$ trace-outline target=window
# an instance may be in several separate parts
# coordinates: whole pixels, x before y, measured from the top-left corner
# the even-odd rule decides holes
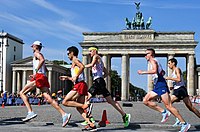
[[[14,54],[14,59],[13,57],[14,61],[16,60],[16,56]]]
[[[16,46],[14,46],[14,51],[16,51]]]

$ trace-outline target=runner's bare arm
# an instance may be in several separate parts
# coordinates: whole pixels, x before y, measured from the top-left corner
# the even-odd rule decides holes
[[[36,70],[40,69],[42,66],[44,62],[45,64],[45,60],[44,57],[41,53],[37,52],[35,52],[34,55],[39,61],[39,63],[37,69],[34,70]]]
[[[98,55],[94,55],[92,59],[92,62],[84,66],[87,68],[93,67],[97,61],[98,59]]]
[[[138,74],[156,74],[157,72],[158,65],[156,61],[154,59],[152,62],[151,60],[152,68],[153,69],[146,71],[138,70]]]

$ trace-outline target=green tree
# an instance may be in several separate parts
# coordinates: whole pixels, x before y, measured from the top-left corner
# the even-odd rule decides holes
[[[121,93],[121,79],[116,70],[111,70],[110,74],[111,78],[111,91],[112,89],[111,95],[114,96],[118,96],[119,95],[120,97]]]
[[[62,60],[53,60],[53,64],[61,65],[64,64],[64,65],[68,64],[68,63]]]
[[[142,101],[144,96],[146,95],[146,91],[141,88],[135,86],[130,83],[129,84],[129,92],[131,96],[132,96],[134,101]]]
[[[116,70],[111,70],[110,74],[111,78],[111,96],[114,97],[121,96],[121,79]],[[142,100],[145,95],[146,95],[146,91],[141,88],[139,88],[135,86],[130,83],[129,84],[129,92],[130,94],[133,98],[135,100],[137,99]]]
[[[183,78],[186,83],[187,78],[186,71],[183,71]]]

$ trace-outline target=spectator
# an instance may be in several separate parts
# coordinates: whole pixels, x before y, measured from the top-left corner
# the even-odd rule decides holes
[[[4,91],[3,95],[3,99],[2,104],[6,105],[7,101],[7,91]]]

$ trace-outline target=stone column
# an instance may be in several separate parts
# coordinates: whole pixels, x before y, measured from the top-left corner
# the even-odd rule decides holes
[[[200,70],[198,73],[198,95],[200,95]]]
[[[86,68],[84,69],[85,79],[86,83],[89,84],[89,79],[88,81],[89,76],[89,72],[88,68]],[[83,54],[82,62],[84,65],[88,64],[88,56]]]
[[[128,74],[129,68],[128,70],[129,65],[128,67],[129,58],[127,54],[123,54],[125,55],[122,55],[122,71],[121,75],[122,73],[121,78],[122,78],[121,87],[122,85],[121,92],[121,100],[128,100],[128,91],[129,87],[128,83],[129,73]]]
[[[108,65],[108,55],[103,55],[102,58],[103,64],[104,62],[104,66],[107,70],[108,68],[107,69]],[[107,90],[108,88],[108,84],[107,86],[108,82],[107,78],[105,78],[106,86]]]
[[[88,88],[90,88],[91,87],[93,83],[92,72],[92,68],[88,68]],[[88,57],[88,63],[91,63],[92,59],[91,57]]]
[[[111,59],[109,55],[103,55],[102,59],[104,63],[105,68],[107,69],[108,73],[110,73],[111,65]],[[109,76],[105,78],[106,86],[109,92],[111,93],[111,80],[110,76]]]
[[[127,100],[129,100],[130,92],[129,81],[130,83],[130,57],[128,55],[127,60],[127,91],[128,95],[127,96]]]
[[[16,83],[16,72],[17,71],[13,70],[13,74],[12,78],[13,76],[12,83],[12,93],[16,93],[17,90],[15,89],[17,88]]]
[[[165,76],[171,76],[172,75],[172,71],[168,66],[168,60],[174,57],[174,54],[168,54],[167,65],[167,75]],[[173,87],[172,82],[173,81],[169,80],[167,82],[169,88],[172,87]],[[174,93],[172,91],[174,90],[171,90],[170,94]]]
[[[92,73],[91,75],[92,71],[91,72],[92,68],[85,68],[84,70],[87,86],[88,84],[88,90],[92,85],[92,81],[93,83],[92,77]],[[87,64],[91,63],[91,57],[88,55],[83,55],[83,64]]]
[[[54,89],[55,87],[54,91],[57,92],[58,86],[58,79],[57,81],[58,76],[58,72],[56,72],[55,75],[55,85]]]
[[[148,76],[148,80],[147,78],[148,82],[148,92],[153,90],[153,85],[152,78],[151,74],[146,75]],[[152,69],[151,68],[149,61],[148,64],[148,70]]]
[[[194,95],[195,93],[195,92],[194,88],[195,90],[194,85],[194,54],[188,54],[187,57],[187,86],[188,94],[190,95]]]
[[[52,84],[51,86],[52,78],[52,71],[50,69],[48,72],[48,79],[50,86],[50,90],[51,92]]]
[[[58,77],[59,83],[59,90],[62,90],[63,86],[63,81],[61,81]],[[59,73],[59,77],[62,76],[62,73]]]
[[[21,85],[21,81],[20,72],[17,72],[17,93],[21,92],[19,91],[24,87],[22,86]]]
[[[27,81],[27,73],[26,75],[27,71],[25,70],[23,70],[22,81],[22,87],[24,87],[26,85]]]
[[[59,89],[60,90],[61,87],[59,78],[60,74],[58,71],[57,77],[56,81],[57,79],[57,85],[58,83],[56,93]]]
[[[111,70],[111,57],[112,56],[108,55],[108,61],[107,66],[108,74],[109,74],[107,78],[107,83],[108,81],[107,86],[109,91],[111,94],[111,89],[112,91],[111,86],[111,78],[110,74]]]

